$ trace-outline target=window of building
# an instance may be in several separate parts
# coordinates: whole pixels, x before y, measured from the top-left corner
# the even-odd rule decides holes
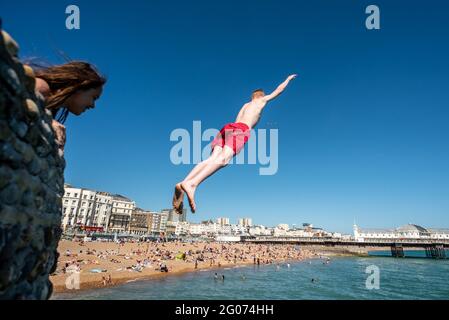
[[[78,193],[76,193],[75,192],[74,197],[78,197]]]

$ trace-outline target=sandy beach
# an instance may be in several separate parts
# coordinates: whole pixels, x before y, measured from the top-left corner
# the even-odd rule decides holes
[[[120,244],[112,242],[76,242],[65,240],[61,240],[58,247],[59,257],[56,271],[50,277],[55,293],[70,291],[70,283],[67,288],[66,281],[71,275],[76,274],[79,281],[79,289],[100,288],[155,277],[166,276],[204,269],[213,269],[239,265],[285,263],[289,261],[299,261],[319,256],[316,251],[302,248],[292,245],[272,245],[205,242],[186,243],[180,242],[165,242],[161,243],[153,242],[128,242]]]

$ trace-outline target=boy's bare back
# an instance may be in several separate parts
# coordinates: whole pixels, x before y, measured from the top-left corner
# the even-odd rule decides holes
[[[249,128],[253,128],[258,122],[261,116],[262,111],[267,102],[262,99],[263,98],[253,99],[252,101],[245,104],[244,105],[241,109],[237,117],[235,122],[238,122],[247,124]]]
[[[262,95],[254,98],[249,102],[243,105],[236,119],[236,122],[245,123],[250,129],[257,125],[257,124],[260,119],[263,110],[267,103],[281,94],[287,86],[289,82],[297,76],[296,74],[291,75],[270,94],[268,95]]]

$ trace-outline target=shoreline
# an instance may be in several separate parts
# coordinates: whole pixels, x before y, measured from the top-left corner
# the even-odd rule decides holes
[[[257,267],[253,260],[256,256],[261,258],[260,266],[275,265],[279,263],[292,263],[321,257],[340,256],[340,254],[318,249],[300,247],[300,250],[292,249],[296,246],[286,245],[252,245],[239,243],[235,244],[211,243],[127,243],[122,246],[115,243],[105,243],[97,242],[82,244],[69,241],[61,241],[58,250],[60,254],[58,261],[57,273],[50,276],[53,287],[52,297],[59,294],[69,293],[78,294],[86,290],[108,288],[114,287],[132,282],[150,280],[168,276],[173,276],[205,270],[213,271],[241,266],[245,267],[253,265]],[[75,254],[71,262],[80,262],[76,265],[84,264],[79,274],[79,289],[68,289],[65,282],[71,273],[61,273],[62,267],[67,261],[68,257],[63,253],[67,250],[73,251],[77,250],[80,254]],[[151,265],[140,270],[142,272],[132,271],[126,265],[140,260],[148,256],[153,259]],[[91,261],[92,253],[85,253],[87,247],[88,252],[93,248],[94,253],[102,253],[114,250],[114,254],[102,257],[103,261],[94,260],[96,264]],[[201,252],[205,254],[205,259],[195,268],[195,258],[200,250],[200,246],[204,246]],[[159,258],[153,254],[165,250],[172,253],[171,259]],[[170,272],[162,272],[154,268],[157,263],[165,263],[168,267]],[[179,260],[173,257],[180,252],[186,252],[189,250],[188,260]],[[106,285],[102,283],[102,278],[112,274],[112,281]],[[208,256],[209,252],[203,250],[205,248],[216,250],[217,254]],[[105,269],[106,272],[92,273],[92,268]],[[146,253],[134,253],[138,250],[145,249],[146,246]],[[241,254],[240,259],[236,259],[237,254]],[[108,260],[116,260],[112,265]],[[191,251],[196,252],[190,255]]]
[[[76,294],[81,293],[87,290],[113,288],[128,283],[140,281],[149,281],[154,279],[158,279],[162,277],[181,276],[185,274],[199,272],[203,270],[210,271],[210,272],[222,270],[228,268],[232,269],[240,267],[246,267],[250,266],[259,267],[264,267],[277,264],[278,263],[293,263],[304,262],[309,260],[320,259],[323,257],[343,258],[350,257],[371,257],[375,258],[374,256],[370,256],[353,253],[338,253],[330,251],[317,252],[317,256],[298,260],[282,260],[269,264],[258,265],[250,262],[235,264],[227,264],[219,266],[203,267],[196,269],[188,267],[178,270],[170,272],[160,272],[152,274],[148,274],[136,277],[123,277],[114,282],[110,285],[104,286],[96,281],[90,281],[84,282],[80,285],[80,289],[67,289],[65,285],[54,286],[52,296],[55,295],[68,293],[76,295]]]
[[[127,283],[139,281],[146,281],[154,279],[158,279],[162,277],[179,276],[184,274],[197,272],[201,270],[222,270],[228,267],[245,266],[250,265],[249,263],[245,264],[242,263],[237,265],[231,264],[223,265],[220,267],[215,266],[209,267],[199,267],[196,269],[190,267],[186,267],[186,268],[168,272],[160,272],[148,274],[139,275],[130,273],[130,277],[123,276],[112,282],[112,284],[104,286],[96,280],[85,281],[80,284],[80,289],[69,289],[64,285],[58,285],[53,287],[53,294],[81,292],[87,290],[93,289],[97,289],[110,288],[122,285]]]
[[[134,275],[129,277],[122,277],[113,282],[111,285],[104,286],[96,280],[87,281],[80,283],[80,289],[69,289],[64,285],[54,286],[52,296],[56,294],[72,293],[74,294],[81,293],[86,290],[112,288],[128,283],[140,281],[148,281],[165,277],[176,276],[180,276],[191,273],[199,272],[203,270],[212,272],[215,271],[224,270],[228,268],[232,269],[240,267],[257,266],[249,262],[244,263],[232,264],[225,264],[220,266],[204,267],[199,267],[196,269],[188,267],[174,271],[168,272],[160,272],[152,274],[147,274],[139,276]],[[312,259],[318,259],[313,257],[301,260],[278,261],[275,263],[290,263],[301,262]],[[274,264],[265,264],[258,266],[261,267],[268,266]]]

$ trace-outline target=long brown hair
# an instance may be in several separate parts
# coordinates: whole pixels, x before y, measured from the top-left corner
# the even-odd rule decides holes
[[[35,74],[37,78],[40,78],[47,82],[50,88],[50,93],[46,100],[46,108],[50,109],[53,114],[53,117],[59,122],[64,123],[68,115],[68,109],[64,107],[64,103],[70,96],[79,91],[93,89],[103,86],[106,82],[106,78],[99,74],[95,67],[86,62],[78,61],[72,61],[65,64],[47,67],[35,68]]]

